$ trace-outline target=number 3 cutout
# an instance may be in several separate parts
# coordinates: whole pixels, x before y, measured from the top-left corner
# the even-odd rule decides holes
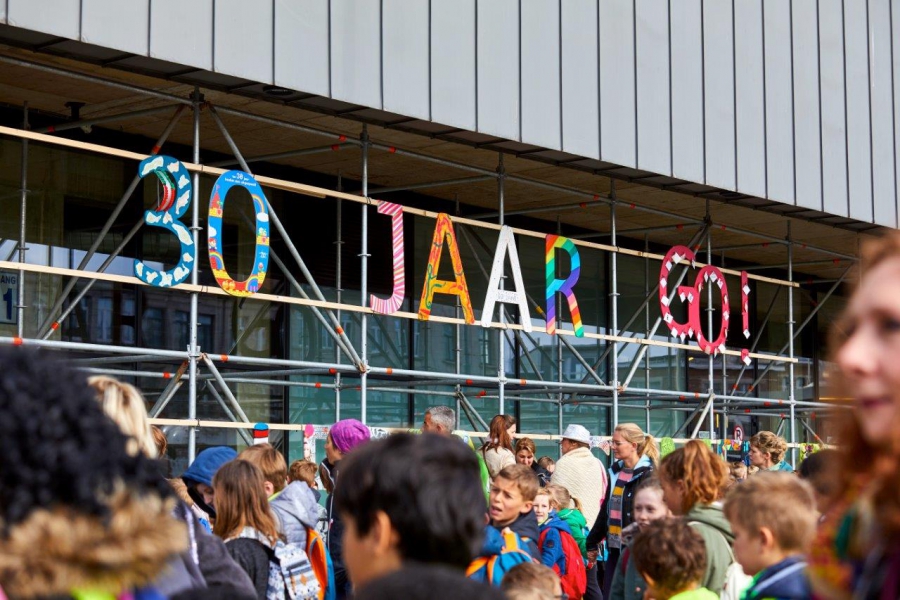
[[[139,173],[142,179],[151,173],[156,175],[164,188],[163,197],[156,210],[145,211],[144,222],[148,225],[163,228],[173,233],[178,237],[181,247],[181,254],[177,265],[171,270],[156,270],[139,260],[134,260],[134,271],[136,276],[147,284],[159,287],[170,287],[183,282],[190,273],[196,257],[196,250],[190,230],[179,220],[189,208],[192,198],[192,184],[187,170],[181,162],[169,156],[150,156],[139,164]]]

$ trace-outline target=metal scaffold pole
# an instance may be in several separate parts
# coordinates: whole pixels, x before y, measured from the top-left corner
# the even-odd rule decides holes
[[[336,252],[336,299],[338,304],[342,304],[342,248],[343,244],[342,235],[342,200],[337,198],[337,210],[336,227],[337,231]],[[337,371],[334,376],[335,380],[334,392],[335,398],[335,421],[340,421],[341,403],[341,372]],[[341,350],[338,344],[335,344],[335,360],[339,365],[341,362]],[[338,172],[337,187],[338,191],[343,191],[342,178],[342,174]],[[341,322],[341,310],[337,309],[336,315],[339,322]]]
[[[618,362],[618,341],[612,340],[612,358],[610,383],[612,388],[612,401],[611,428],[616,427],[619,421],[619,385]],[[617,269],[617,252],[611,252],[610,296],[611,300],[611,331],[618,334],[618,300]],[[610,206],[611,238],[611,245],[617,248],[617,232],[616,211],[617,205],[615,185],[611,180],[611,193],[613,200]]]
[[[650,388],[650,375],[651,371],[650,360],[650,352],[644,352],[644,373],[645,377],[644,386]],[[645,432],[650,435],[651,423],[650,396],[648,392],[645,401]],[[645,272],[645,285],[644,294],[646,298],[650,295],[650,269],[649,258],[645,256],[644,260]],[[649,303],[645,303],[645,330],[650,337],[650,314]],[[649,252],[649,236],[645,233],[644,240],[644,248],[645,252]]]
[[[189,365],[189,382],[188,419],[193,420],[197,418],[197,366],[200,350],[197,344],[198,336],[198,313],[199,291],[193,291],[190,296],[190,315],[188,357]],[[196,86],[192,96],[193,124],[193,138],[192,161],[196,164],[200,164],[200,112],[202,97]],[[200,183],[199,173],[195,172],[193,176],[192,223],[191,228],[193,245],[195,249],[199,247],[199,229]],[[192,464],[196,456],[196,427],[190,427],[188,431],[188,462]],[[199,260],[194,260],[191,266],[191,284],[197,286],[199,279],[198,266]]]
[[[361,373],[360,387],[361,419],[363,423],[367,423],[367,399],[368,359],[367,351],[368,343],[367,325],[368,321],[366,312],[361,312],[361,341],[360,345]],[[361,263],[360,302],[361,306],[367,306],[368,260],[368,204],[363,204],[361,210],[362,223],[361,248],[360,255]],[[362,147],[362,195],[368,198],[368,153],[370,145],[367,125],[363,124],[361,137]]]
[[[714,384],[714,353],[710,352],[708,358],[708,379],[709,401],[709,433],[710,439],[715,439],[715,428],[714,403],[715,399]],[[714,340],[713,327],[713,283],[707,284],[707,340]],[[707,230],[706,251],[706,263],[712,265],[712,226]],[[707,222],[712,223],[710,213],[710,202],[707,198],[706,205],[706,218]],[[723,361],[725,356],[723,353]]]
[[[795,386],[795,372],[793,360],[788,363],[789,375],[790,433],[790,440],[791,444],[796,444],[796,409]],[[794,290],[793,286],[788,286],[788,318],[789,356],[790,360],[794,358],[794,308],[793,304],[794,296]],[[793,245],[791,242],[791,222],[787,221],[788,280],[793,283]],[[791,447],[791,465],[796,468],[796,460],[797,456],[795,447]]]
[[[502,329],[497,332],[498,344],[498,365],[497,370],[499,397],[499,414],[505,414],[505,346],[506,342]],[[500,153],[497,171],[499,216],[499,223],[502,227],[505,223],[505,184],[506,176],[503,153]],[[505,323],[504,312],[501,308],[499,316],[502,327]],[[500,281],[500,290],[504,289],[505,279],[502,275]],[[501,272],[505,271],[505,265],[501,265]],[[490,332],[485,335],[491,335]]]
[[[28,140],[23,138],[21,157],[21,196],[19,222],[20,228],[18,254],[20,263],[25,263],[26,247],[26,216],[28,191],[27,190],[28,180],[27,176],[28,166]],[[19,269],[16,314],[17,312],[17,337],[24,337],[25,286],[25,270]],[[29,125],[28,118],[28,104],[26,101],[23,106],[23,128],[27,130]]]

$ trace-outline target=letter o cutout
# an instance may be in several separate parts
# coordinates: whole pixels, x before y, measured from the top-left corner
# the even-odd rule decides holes
[[[231,170],[220,175],[213,188],[210,198],[208,221],[208,242],[210,263],[213,274],[219,285],[224,291],[233,296],[246,297],[256,293],[262,286],[266,276],[269,254],[269,221],[266,198],[260,185],[252,175],[241,171]],[[252,197],[256,217],[255,224],[256,244],[254,254],[254,264],[250,275],[246,281],[235,282],[226,271],[222,254],[222,219],[226,198],[231,188],[236,185],[245,188]]]

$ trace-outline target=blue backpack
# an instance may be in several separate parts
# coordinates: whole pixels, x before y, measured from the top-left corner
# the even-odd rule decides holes
[[[487,525],[485,542],[481,555],[472,562],[467,570],[467,577],[485,583],[498,588],[503,578],[510,569],[520,564],[534,562],[525,544],[519,536],[509,528],[504,528],[502,532],[493,527]]]

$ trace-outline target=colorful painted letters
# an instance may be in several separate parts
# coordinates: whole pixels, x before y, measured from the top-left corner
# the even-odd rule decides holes
[[[555,235],[547,235],[545,239],[546,252],[545,256],[546,276],[546,332],[551,335],[556,333],[556,293],[563,293],[567,300],[576,337],[584,337],[584,330],[579,307],[572,289],[579,279],[580,271],[580,256],[576,246],[570,239]],[[564,279],[556,279],[556,249],[561,249],[569,254],[571,265],[569,275]]]
[[[370,305],[374,312],[382,314],[392,314],[398,310],[402,304],[405,294],[404,247],[403,210],[401,205],[388,202],[381,202],[377,208],[378,213],[390,215],[392,220],[392,254],[393,276],[393,291],[391,297],[385,300],[379,298],[374,295],[370,295]]]
[[[440,213],[437,217],[425,278],[418,314],[420,320],[428,320],[431,313],[434,293],[454,295],[459,296],[466,323],[471,324],[475,323],[474,315],[453,226],[449,216],[445,213]],[[440,280],[437,277],[445,238],[451,258],[454,274],[454,281]]]

